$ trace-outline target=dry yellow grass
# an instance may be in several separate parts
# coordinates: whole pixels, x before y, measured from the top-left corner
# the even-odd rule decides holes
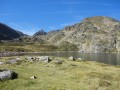
[[[55,57],[51,57],[52,61],[50,63],[38,62],[27,62],[25,58],[27,56],[23,57],[19,57],[22,58],[23,62],[19,65],[14,64],[10,65],[4,64],[6,65],[0,65],[0,69],[11,69],[18,73],[18,79],[4,81],[0,82],[0,90],[120,90],[120,66],[113,66],[99,63],[95,62],[85,61],[71,61],[66,58]],[[62,61],[62,64],[59,64],[55,63],[56,58],[57,59]],[[11,57],[6,57],[8,58],[1,58],[0,60],[6,61]],[[38,77],[34,80],[30,79],[31,76],[35,76]]]

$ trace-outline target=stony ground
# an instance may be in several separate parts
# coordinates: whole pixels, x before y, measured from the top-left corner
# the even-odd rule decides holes
[[[67,58],[54,57],[50,57],[51,61],[48,63],[43,62],[39,61],[30,62],[27,60],[27,56],[21,56],[19,57],[6,57],[0,58],[0,61],[4,62],[8,62],[10,59],[17,58],[19,59],[20,57],[20,61],[19,63],[15,63],[9,64],[9,63],[1,65],[0,64],[0,69],[9,69],[14,71],[18,73],[18,78],[13,80],[0,81],[0,90],[120,90],[120,66],[113,66],[95,62],[85,61],[75,60],[77,61],[72,61]],[[30,77],[32,76],[36,76],[36,79],[31,79]]]

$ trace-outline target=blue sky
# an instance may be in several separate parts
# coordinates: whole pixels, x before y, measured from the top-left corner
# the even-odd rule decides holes
[[[79,22],[85,18],[87,17],[96,16],[107,16],[112,17],[116,19],[120,20],[120,0],[0,0],[0,22],[4,23],[13,28],[27,34],[31,35],[33,34],[41,29],[43,29],[47,32],[49,32],[51,30],[55,30],[64,28],[65,26],[74,24]]]

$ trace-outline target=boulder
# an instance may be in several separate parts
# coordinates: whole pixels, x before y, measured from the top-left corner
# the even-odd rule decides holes
[[[35,61],[40,61],[49,62],[50,60],[48,56],[41,56],[39,57],[27,57],[28,60],[32,62]]]
[[[42,57],[38,57],[36,58],[40,61],[49,62],[50,60],[48,56],[40,56]]]
[[[0,66],[1,65],[5,64],[5,62],[0,62]]]
[[[77,58],[77,61],[85,61],[85,59],[83,58]]]
[[[31,76],[30,79],[36,79],[36,76]]]
[[[71,56],[67,59],[74,61],[75,60],[73,56]]]
[[[21,60],[21,58],[16,58],[16,60]]]
[[[84,59],[80,58],[76,58],[81,61]]]
[[[36,60],[36,58],[34,57],[27,57],[28,60],[32,62]]]
[[[18,74],[13,71],[9,70],[0,70],[0,80],[5,80],[14,79],[18,77]]]

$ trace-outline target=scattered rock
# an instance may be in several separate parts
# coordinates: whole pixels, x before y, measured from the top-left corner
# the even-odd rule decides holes
[[[31,62],[35,61],[37,59],[34,57],[27,57],[27,59]]]
[[[83,58],[77,58],[77,61],[85,61],[85,59]]]
[[[39,62],[40,61],[43,61],[48,63],[50,60],[48,56],[40,56],[42,57],[38,57]]]
[[[77,58],[77,59],[82,61],[84,59],[80,58]]]
[[[16,60],[22,60],[20,58],[16,58]]]
[[[67,59],[72,60],[74,61],[75,60],[73,56],[71,56]]]
[[[5,64],[5,62],[0,62],[0,66],[1,65]]]
[[[35,61],[43,61],[48,63],[50,60],[48,56],[41,56],[39,57],[27,57],[28,60],[32,62]]]
[[[32,79],[36,79],[36,76],[31,76],[33,77],[29,77]]]
[[[0,80],[5,80],[14,79],[18,77],[18,74],[13,71],[9,70],[0,70]]]

